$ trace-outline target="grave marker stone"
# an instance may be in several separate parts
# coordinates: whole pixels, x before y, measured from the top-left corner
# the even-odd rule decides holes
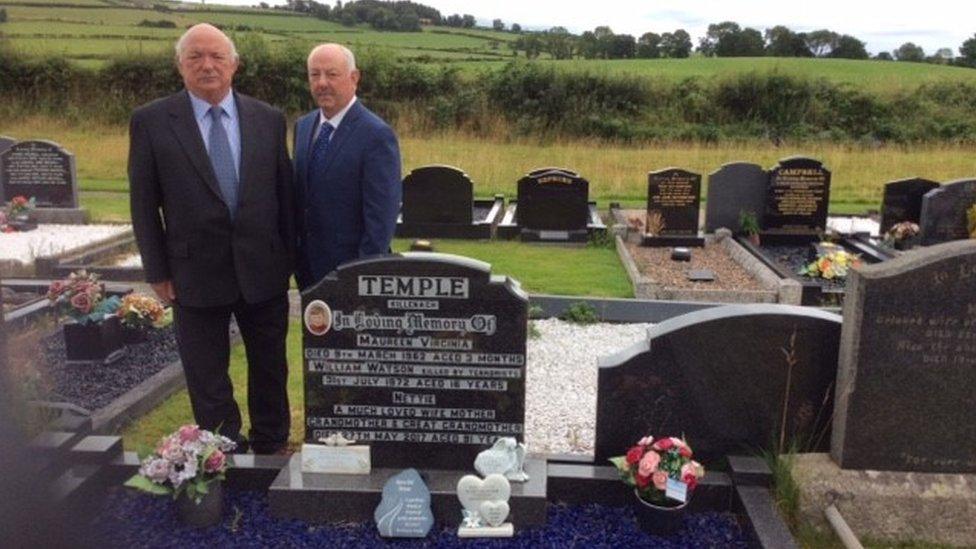
[[[922,246],[969,238],[966,211],[976,204],[976,178],[951,182],[928,192],[923,196],[920,218],[920,234]]]
[[[881,218],[879,232],[883,235],[895,224],[907,221],[919,224],[923,196],[931,190],[939,187],[939,183],[923,178],[910,178],[887,183],[884,188],[881,212]]]
[[[38,208],[78,208],[77,181],[74,156],[56,143],[48,141],[22,141],[11,146],[0,154],[0,180],[3,184],[0,193],[5,202],[16,196],[35,197]]]
[[[425,166],[413,170],[403,181],[403,204],[402,208],[403,222],[411,224],[426,223],[449,223],[470,225],[472,221],[473,183],[464,172],[451,166]]]
[[[685,436],[703,463],[735,453],[769,447],[771,441],[778,440],[789,371],[790,386],[785,439],[810,441],[804,451],[826,450],[833,385],[835,381],[841,317],[814,309],[784,305],[759,304],[716,307],[678,316],[655,325],[648,332],[647,339],[615,355],[599,360],[595,460],[604,465],[609,457],[621,454],[643,436]],[[791,372],[783,351],[792,349],[795,362]]]
[[[385,483],[382,493],[381,502],[373,514],[380,536],[390,538],[423,538],[427,536],[434,522],[434,518],[431,509],[431,496],[430,491],[416,469],[409,468],[392,477]]]
[[[425,468],[470,469],[478,452],[502,436],[524,440],[527,296],[513,279],[490,275],[490,265],[465,258],[433,253],[407,254],[348,263],[303,293],[306,443],[340,432],[346,438],[370,445],[373,467],[408,467],[422,464]]]
[[[770,172],[762,227],[767,234],[811,236],[825,231],[829,199],[831,173],[818,160],[802,157],[791,157],[780,161]]]
[[[588,181],[572,171],[560,169],[548,169],[546,170],[535,170],[518,181],[518,202],[517,213],[519,226],[525,229],[545,231],[586,231],[589,216],[588,197]]]
[[[697,236],[699,219],[701,175],[677,167],[648,173],[648,185],[646,211],[647,217],[645,232],[653,236]]]
[[[761,228],[762,225],[769,174],[758,165],[744,162],[724,164],[720,169],[709,175],[707,192],[705,225],[707,233],[713,233],[719,228],[726,227],[735,233],[739,233],[739,216],[742,211],[754,213]]]
[[[959,241],[921,249],[889,261],[853,270],[848,277],[831,449],[832,457],[844,468],[954,473],[976,473],[976,241]]]

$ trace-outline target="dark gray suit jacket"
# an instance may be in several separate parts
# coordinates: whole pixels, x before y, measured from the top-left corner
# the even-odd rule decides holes
[[[148,282],[173,281],[178,302],[185,306],[202,307],[229,305],[241,297],[254,304],[277,296],[286,291],[294,254],[295,231],[293,222],[292,169],[286,146],[286,119],[281,112],[260,101],[235,93],[241,134],[239,206],[233,221],[223,199],[194,115],[187,90],[137,108],[130,121],[129,179],[132,222]]]

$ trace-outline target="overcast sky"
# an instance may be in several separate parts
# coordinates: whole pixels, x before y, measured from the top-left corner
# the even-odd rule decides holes
[[[508,25],[515,22],[526,28],[539,29],[562,25],[575,34],[602,25],[608,26],[615,32],[637,36],[649,31],[661,33],[683,28],[688,31],[696,45],[709,24],[730,20],[762,31],[779,23],[799,32],[826,28],[842,34],[850,34],[867,43],[867,49],[873,54],[883,50],[889,51],[908,41],[922,46],[928,55],[943,47],[951,48],[956,56],[962,42],[976,34],[976,0],[935,0],[931,1],[881,0],[689,0],[668,2],[629,0],[562,1],[508,0],[413,0],[436,8],[445,16],[455,13],[473,14],[481,24],[489,25],[492,19],[500,18]],[[256,0],[212,0],[212,3],[247,5],[257,4]],[[272,4],[285,1],[265,0]],[[333,5],[335,0],[322,0]]]

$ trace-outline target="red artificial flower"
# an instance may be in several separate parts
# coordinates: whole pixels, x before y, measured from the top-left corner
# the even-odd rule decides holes
[[[651,480],[651,476],[645,476],[638,474],[635,477],[635,483],[639,489],[644,489],[650,484]]]
[[[679,455],[686,458],[691,458],[692,456],[692,452],[687,446],[683,446],[679,448]]]
[[[653,446],[654,449],[663,451],[671,448],[674,444],[669,437],[664,437],[655,442]]]
[[[686,474],[682,479],[686,484],[689,491],[694,489],[697,485],[697,479],[695,475],[691,474]]]
[[[643,454],[643,449],[639,446],[635,446],[628,451],[626,455],[626,464],[631,465],[637,464],[640,460]]]

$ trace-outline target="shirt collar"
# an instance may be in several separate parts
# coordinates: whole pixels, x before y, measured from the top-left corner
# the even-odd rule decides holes
[[[197,121],[201,121],[204,117],[208,116],[208,113],[211,107],[210,103],[196,96],[191,92],[188,91],[195,117]],[[220,101],[219,105],[223,108],[225,113],[232,119],[236,119],[237,115],[236,103],[234,99],[232,90],[230,90],[224,98]]]
[[[337,129],[348,111],[357,100],[355,94],[348,104],[334,116],[331,118],[326,118],[324,112],[320,109],[319,127],[320,126],[327,121],[334,129]]]

